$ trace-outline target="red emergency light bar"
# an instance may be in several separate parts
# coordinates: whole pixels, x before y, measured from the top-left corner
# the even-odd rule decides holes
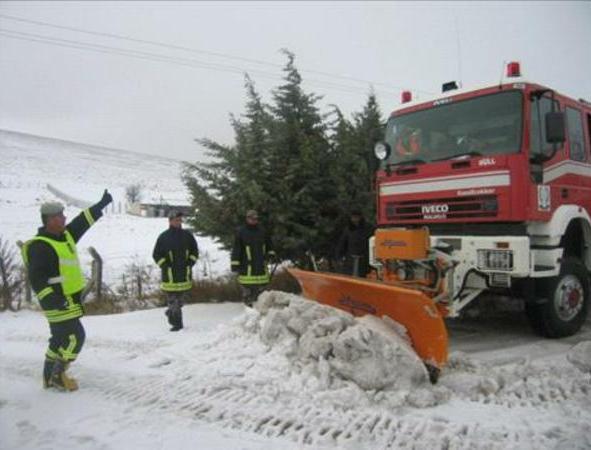
[[[520,69],[520,63],[518,62],[511,62],[507,64],[507,74],[506,72],[507,77],[519,77],[521,76]]]

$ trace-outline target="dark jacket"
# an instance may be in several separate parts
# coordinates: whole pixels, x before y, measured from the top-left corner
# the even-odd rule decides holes
[[[40,303],[43,310],[69,309],[68,303],[64,295],[62,288],[59,284],[49,284],[49,280],[60,275],[58,257],[51,245],[43,241],[35,240],[26,246],[28,275],[32,287],[37,295],[49,287],[53,292],[43,297]],[[66,229],[71,235],[76,243],[97,220],[102,217],[102,208],[97,204],[82,212],[66,225]],[[45,227],[40,227],[36,236],[42,236],[65,243],[66,238],[64,233],[56,236],[48,233]],[[77,306],[81,304],[80,292],[70,295]]]
[[[365,276],[369,270],[369,240],[373,233],[373,227],[367,224],[362,217],[358,225],[356,225],[349,221],[338,242],[335,251],[335,255],[337,260],[345,259],[344,264],[344,273],[353,274],[355,261],[355,258],[358,257],[359,270],[359,276]]]
[[[245,224],[236,231],[231,257],[231,265],[232,271],[239,274],[238,281],[242,284],[248,284],[252,285],[269,283],[270,279],[267,267],[267,262],[269,258],[275,255],[269,234],[259,225],[253,225]]]
[[[190,231],[180,228],[168,227],[170,228],[160,234],[156,242],[153,252],[153,259],[160,266],[162,279],[161,288],[166,291],[183,291],[191,289],[192,285],[192,267],[196,262],[199,255],[197,243],[193,235]]]

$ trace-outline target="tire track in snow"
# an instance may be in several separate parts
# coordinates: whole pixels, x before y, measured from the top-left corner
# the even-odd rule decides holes
[[[444,418],[439,419],[410,417],[402,411],[398,413],[361,408],[338,410],[323,408],[288,393],[273,395],[247,383],[222,384],[197,387],[191,373],[182,373],[172,378],[160,374],[124,375],[108,370],[89,370],[78,366],[75,372],[80,374],[81,389],[99,396],[103,399],[126,403],[137,408],[145,408],[147,413],[164,411],[189,417],[225,428],[254,433],[271,438],[284,438],[305,445],[319,446],[324,445],[340,446],[370,444],[379,448],[415,448],[426,444],[431,448],[481,448],[480,442],[498,442],[498,446],[491,443],[490,448],[552,448],[556,442],[556,436],[532,435],[532,431],[510,434],[506,430],[484,429],[480,426],[449,422]],[[8,375],[19,375],[31,378],[33,383],[39,383],[40,367],[29,360],[1,358],[0,371]],[[554,404],[567,403],[575,398],[589,398],[588,387],[573,385],[544,401]],[[538,403],[536,390],[517,390],[509,394],[503,399],[515,407],[520,406],[519,402],[528,401],[530,405]],[[512,394],[520,400],[512,402]]]

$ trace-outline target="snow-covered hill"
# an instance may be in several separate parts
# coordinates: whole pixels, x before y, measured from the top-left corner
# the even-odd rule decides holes
[[[0,130],[0,236],[10,242],[23,241],[33,236],[40,225],[39,206],[43,201],[60,200],[48,188],[48,184],[71,197],[90,203],[98,201],[106,187],[113,194],[114,202],[107,210],[107,214],[84,236],[79,245],[81,259],[87,270],[90,259],[86,249],[91,246],[95,247],[105,261],[105,281],[109,284],[116,284],[124,268],[131,263],[149,266],[153,265],[151,254],[157,235],[168,227],[166,218],[143,218],[125,214],[125,189],[132,184],[142,185],[143,200],[149,202],[164,198],[170,203],[188,203],[188,193],[180,178],[181,163],[175,160],[147,155],[63,141]],[[226,251],[221,251],[211,238],[198,238],[202,258],[198,264],[198,275],[219,275],[229,270],[229,257]],[[71,218],[80,212],[80,208],[69,205],[64,213]]]

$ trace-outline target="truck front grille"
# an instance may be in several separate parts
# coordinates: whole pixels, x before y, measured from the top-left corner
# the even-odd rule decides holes
[[[496,195],[488,195],[484,196],[477,196],[431,199],[423,200],[389,201],[386,205],[386,219],[396,221],[418,221],[448,219],[483,218],[490,217],[495,217],[498,213],[498,201]]]

